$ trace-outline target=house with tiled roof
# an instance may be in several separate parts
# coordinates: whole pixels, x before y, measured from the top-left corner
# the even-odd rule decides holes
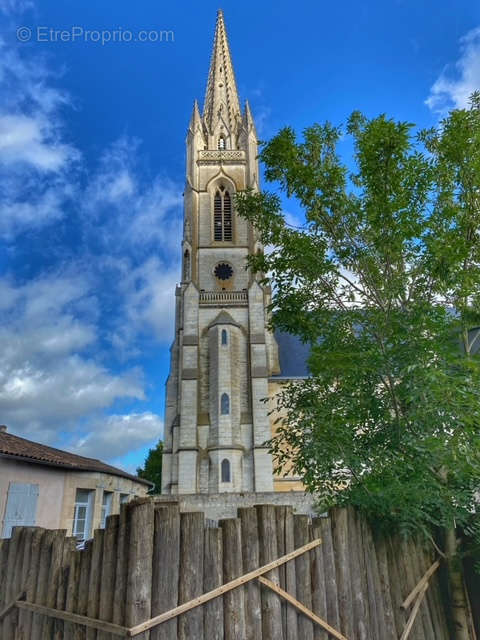
[[[8,539],[14,526],[36,526],[55,529],[65,529],[68,535],[75,535],[81,543],[90,537],[95,529],[103,527],[108,516],[119,512],[121,504],[137,496],[145,496],[152,485],[147,481],[95,459],[88,458],[31,441],[8,432],[7,426],[0,426],[0,537]]]

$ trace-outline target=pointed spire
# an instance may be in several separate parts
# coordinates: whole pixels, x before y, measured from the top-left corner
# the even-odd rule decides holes
[[[203,126],[198,104],[196,99],[194,102],[192,113],[189,124],[189,128],[193,133],[198,126],[203,132]]]
[[[218,10],[214,41],[203,113],[204,121],[212,134],[219,120],[223,119],[231,134],[235,132],[238,119],[241,118],[241,113],[228,40],[222,10]]]
[[[248,100],[246,100],[245,103],[243,118],[244,125],[247,130],[253,129],[254,133],[256,133],[256,130],[254,121],[253,117]]]

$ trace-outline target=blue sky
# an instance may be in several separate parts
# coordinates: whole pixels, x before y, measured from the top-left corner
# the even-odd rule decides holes
[[[179,273],[186,129],[194,98],[203,100],[218,3],[204,2],[161,3],[156,0],[86,2],[82,0],[0,0],[0,419],[13,433],[132,469],[142,462],[146,451],[162,436],[164,395],[173,325],[174,289]],[[471,0],[343,2],[223,2],[241,101],[249,98],[261,138],[267,139],[287,123],[300,131],[313,122],[343,123],[354,108],[373,116],[382,113],[426,127],[436,122],[445,109],[466,104],[468,94],[480,86],[480,4]],[[173,31],[164,42],[124,42],[141,31]],[[117,31],[117,41],[101,44],[85,31]],[[71,33],[75,27],[76,40],[50,34],[50,29]]]

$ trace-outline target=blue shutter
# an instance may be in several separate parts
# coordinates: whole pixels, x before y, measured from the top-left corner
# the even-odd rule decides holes
[[[2,537],[5,538],[11,537],[12,527],[19,526],[34,526],[36,521],[36,515],[37,503],[39,492],[39,486],[36,484],[27,484],[10,482],[4,520]]]

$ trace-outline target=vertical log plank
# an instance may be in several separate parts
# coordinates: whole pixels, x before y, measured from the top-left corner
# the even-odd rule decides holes
[[[222,529],[215,527],[205,529],[204,580],[204,592],[207,592],[223,584],[223,548]],[[203,605],[204,633],[204,638],[210,640],[224,640],[224,613],[223,598],[219,597]]]
[[[276,516],[277,544],[277,552],[279,556],[285,555],[285,548],[286,544],[285,537],[285,527],[286,511],[287,507],[283,506],[277,506],[275,510]],[[282,599],[281,602],[281,608],[282,626],[284,637],[286,637],[287,629],[287,612],[288,606],[286,601]],[[286,591],[286,564],[279,566],[279,575],[280,587]]]
[[[381,595],[383,606],[386,629],[386,637],[395,639],[396,631],[392,600],[390,590],[390,578],[388,566],[386,543],[384,537],[379,535],[375,541],[380,581]]]
[[[333,545],[332,526],[331,517],[320,519],[322,543],[321,547],[323,554],[323,558],[325,573],[325,582],[327,609],[327,620],[331,626],[340,630],[340,618],[338,600],[338,593],[336,576],[335,555]]]
[[[115,577],[116,561],[117,543],[119,524],[119,515],[112,515],[107,517],[104,538],[102,563],[101,570],[98,618],[105,621],[112,622],[113,616],[113,607],[115,588]],[[97,635],[98,640],[112,640],[112,635],[107,632],[99,631]]]
[[[31,547],[29,557],[29,563],[25,580],[25,586],[26,600],[32,602],[36,602],[36,592],[38,573],[39,569],[42,540],[45,530],[38,528],[33,528],[32,535],[30,543]],[[22,611],[20,615],[20,638],[23,640],[29,640],[32,636],[32,629],[33,613],[26,611]]]
[[[318,616],[324,620],[328,621],[327,605],[327,601],[325,585],[325,571],[322,544],[311,552],[311,576],[312,598],[312,611]],[[315,517],[312,521],[311,534],[311,539],[317,539],[322,537],[321,528],[321,519]],[[318,625],[314,626],[314,640],[328,640],[328,633]]]
[[[128,567],[125,615],[125,623],[127,627],[131,627],[150,618],[151,614],[152,566],[154,527],[154,505],[152,499],[147,498],[135,501],[127,505],[130,524],[130,541],[128,549],[129,556]],[[147,631],[137,636],[137,640],[149,640],[151,632]]]
[[[113,622],[121,626],[125,626],[125,608],[127,588],[128,567],[129,557],[128,550],[130,542],[130,528],[128,504],[125,503],[120,506],[119,528],[116,558],[115,581],[115,596],[113,606]]]
[[[39,562],[38,571],[36,578],[35,604],[45,605],[46,603],[48,588],[48,580],[52,551],[53,543],[56,537],[56,532],[52,530],[46,530],[42,538],[42,543]],[[44,640],[42,633],[43,630],[44,616],[36,613],[33,615],[31,640]]]
[[[242,553],[241,524],[239,518],[222,520],[219,523],[222,530],[223,542],[223,578],[226,583],[242,575]],[[245,614],[244,591],[242,587],[228,592],[223,596],[224,608],[224,622],[225,640],[246,640]]]
[[[177,606],[178,600],[180,553],[180,514],[178,506],[168,506],[164,507],[156,507],[154,515],[154,546],[152,588],[152,617],[160,614]],[[169,640],[177,637],[177,617],[151,629],[151,640]]]
[[[295,559],[296,577],[296,598],[309,609],[312,610],[312,593],[310,563],[310,553],[305,553]],[[310,539],[309,526],[309,517],[305,515],[294,515],[294,525],[295,547],[298,548],[303,546],[308,543]],[[299,638],[303,640],[313,640],[313,622],[305,616],[300,614],[297,621]]]
[[[81,552],[76,550],[76,539],[72,537],[69,541],[69,545],[71,545],[71,553],[65,602],[65,610],[68,612],[75,612],[77,609],[77,602],[78,586],[80,579],[80,568]],[[64,627],[65,640],[73,638],[74,633],[74,625],[69,622],[65,622]]]
[[[204,540],[204,513],[185,513],[181,515],[179,598],[179,604],[203,594],[203,562]],[[203,640],[203,612],[200,606],[180,616],[178,622],[178,640],[189,640],[193,638]]]
[[[348,517],[346,509],[334,509],[332,512],[332,525],[333,539],[335,551],[335,557],[339,610],[342,633],[348,638],[353,637],[354,633],[353,624],[353,605],[351,585],[348,542],[349,538],[348,531]]]
[[[103,551],[104,533],[103,529],[97,529],[94,533],[92,548],[92,555],[88,590],[87,617],[98,619],[99,606],[101,571]],[[92,628],[87,628],[86,633],[86,640],[96,640],[97,636],[97,630]]]
[[[369,640],[369,613],[367,604],[365,599],[367,590],[365,576],[365,569],[363,561],[363,552],[361,536],[361,532],[358,513],[352,508],[347,509],[348,521],[349,549],[352,595],[353,599],[354,621],[354,627],[357,640]]]
[[[275,507],[272,505],[258,505],[257,508],[260,566],[264,565],[278,558],[276,528]],[[281,616],[281,604],[278,596],[269,589],[263,588],[261,592],[262,610],[262,625],[264,640],[283,640],[283,632]],[[278,570],[275,569],[264,576],[276,584],[279,585],[279,579]]]
[[[85,544],[84,548],[80,553],[80,560],[79,579],[77,595],[77,605],[76,613],[83,615],[87,615],[88,601],[88,596],[92,558],[92,540],[88,540]],[[75,623],[73,640],[85,640],[86,634],[86,629],[81,625]]]
[[[45,603],[48,608],[55,608],[57,601],[57,591],[60,583],[62,562],[63,558],[63,550],[66,532],[65,530],[57,530],[53,541],[51,555],[47,584],[47,589]],[[49,639],[52,637],[54,628],[54,619],[45,615],[43,625],[42,638]]]
[[[258,525],[257,512],[255,507],[237,509],[241,524],[242,551],[243,561],[243,569],[244,573],[257,569],[260,565],[258,534]],[[261,597],[260,588],[257,581],[251,581],[245,585],[246,630],[248,639],[255,640],[262,640],[262,628]]]

